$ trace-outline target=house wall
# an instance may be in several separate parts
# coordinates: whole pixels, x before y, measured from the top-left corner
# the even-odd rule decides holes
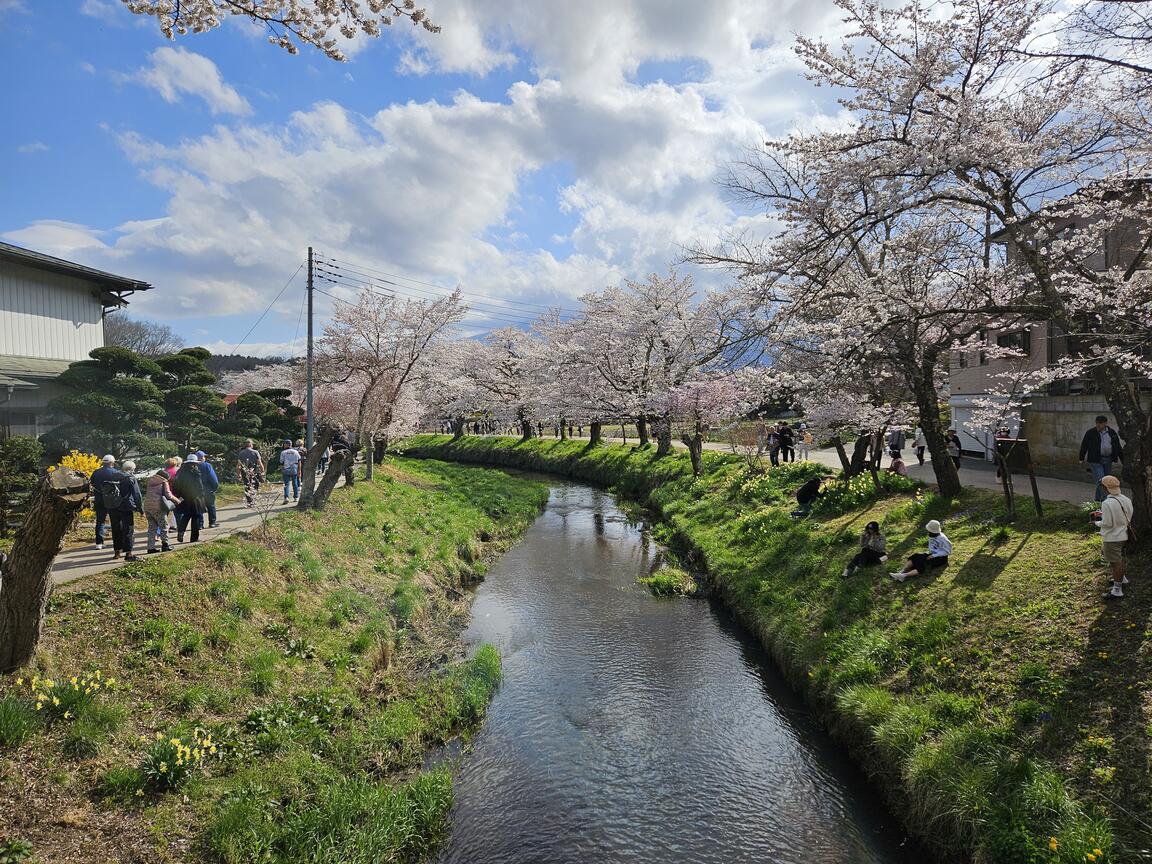
[[[998,383],[993,375],[1016,370],[1020,361],[988,358],[982,365],[980,361],[980,350],[951,351],[949,371],[949,391],[954,395],[966,395],[985,394]],[[1049,363],[1049,328],[1046,322],[1026,326],[1030,334],[1031,347],[1027,365],[1027,369],[1040,369]],[[987,336],[987,344],[996,345],[1000,331],[989,329]]]
[[[1096,395],[1074,396],[1034,396],[1029,399],[1030,404],[1024,411],[1024,425],[1021,434],[1029,440],[1034,459],[1038,465],[1068,466],[1077,464],[1081,439],[1086,431],[1094,426],[1095,417],[1099,415],[1108,416],[1113,429],[1118,425],[1104,397]],[[1148,399],[1145,406],[1152,408],[1152,399]]]
[[[0,439],[9,435],[39,436],[51,430],[56,424],[49,422],[50,415],[46,407],[53,399],[65,394],[66,388],[53,380],[38,381],[38,386],[34,389],[18,389],[10,394],[0,393]]]
[[[31,268],[8,261],[0,261],[0,354],[49,359],[78,360],[86,359],[90,351],[104,345],[102,306],[93,286],[81,279]]]

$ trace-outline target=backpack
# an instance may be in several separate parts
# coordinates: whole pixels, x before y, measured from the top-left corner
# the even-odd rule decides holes
[[[100,486],[100,490],[105,510],[111,511],[120,509],[124,501],[119,481],[113,480],[106,480],[101,482]]]

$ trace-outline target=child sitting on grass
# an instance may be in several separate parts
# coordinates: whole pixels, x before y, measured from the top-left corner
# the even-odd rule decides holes
[[[928,553],[916,553],[910,556],[907,564],[903,570],[890,573],[890,577],[896,581],[903,582],[906,578],[919,575],[933,569],[946,567],[949,562],[949,556],[952,550],[952,545],[950,541],[942,531],[941,523],[937,520],[933,519],[924,526],[929,536]]]
[[[879,523],[872,521],[866,525],[860,540],[860,550],[851,560],[843,572],[843,577],[849,577],[861,566],[870,566],[888,561],[888,557],[885,553],[886,541],[881,533]]]

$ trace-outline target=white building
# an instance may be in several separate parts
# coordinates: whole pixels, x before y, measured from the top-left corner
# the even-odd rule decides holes
[[[153,287],[145,282],[119,276],[0,242],[0,439],[12,435],[41,435],[53,426],[46,405],[64,389],[54,381],[73,361],[87,359],[90,351],[104,345],[103,317],[108,310],[127,305],[127,296]]]

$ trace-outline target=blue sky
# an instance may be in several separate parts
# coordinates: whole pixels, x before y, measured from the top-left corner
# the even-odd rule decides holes
[[[357,41],[347,63],[337,63],[306,47],[295,57],[267,43],[255,27],[231,21],[210,32],[168,42],[152,20],[132,15],[116,0],[0,0],[0,60],[5,75],[0,107],[14,121],[0,145],[0,238],[155,284],[132,311],[167,322],[190,343],[228,350],[250,329],[313,244],[340,259],[489,298],[523,319],[537,303],[571,304],[580,293],[666,267],[685,245],[732,230],[767,230],[762,216],[732,209],[714,182],[724,164],[756,141],[824,113],[786,50],[793,30],[824,32],[836,26],[828,4],[718,0],[704,11],[679,0],[605,0],[602,10],[555,0],[459,0],[429,13],[445,29],[434,37],[401,22],[378,39]],[[244,350],[286,351],[295,332],[303,281],[297,280],[252,333]],[[473,329],[503,324],[476,311]]]

